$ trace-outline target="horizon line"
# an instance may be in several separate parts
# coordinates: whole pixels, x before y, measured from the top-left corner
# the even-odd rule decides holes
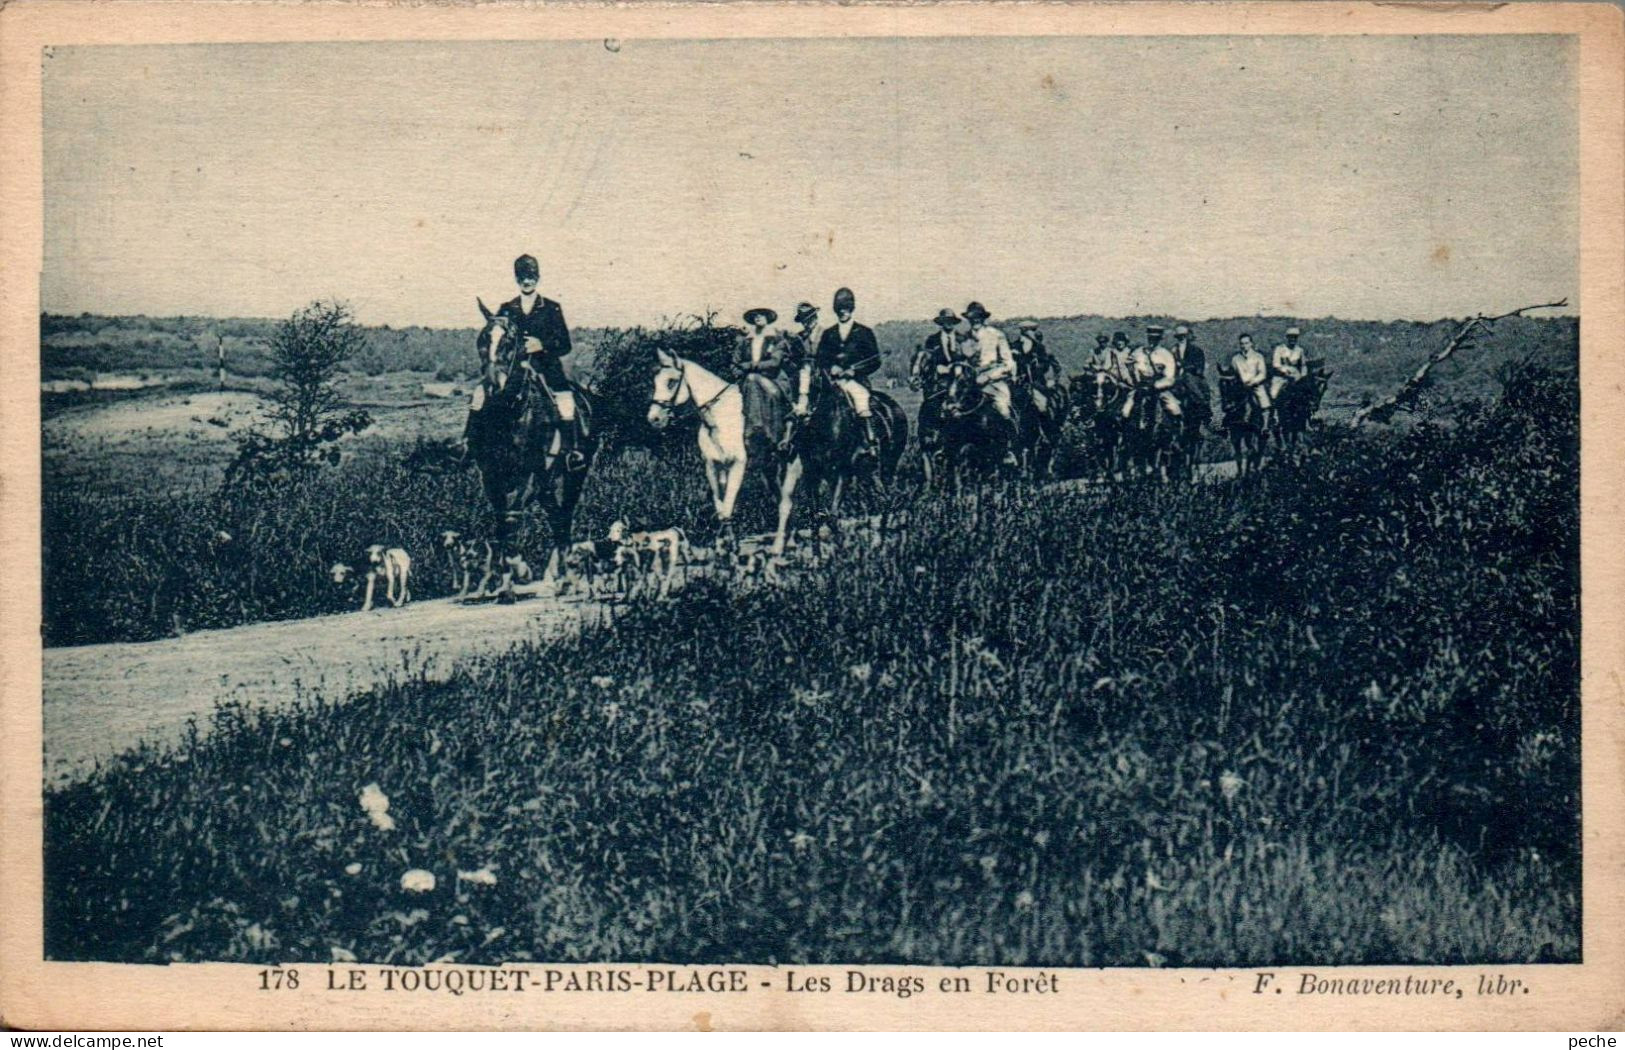
[[[1172,313],[1144,312],[1117,314],[1085,312],[1066,315],[1025,313],[1014,313],[1000,317],[993,327],[1025,320],[1046,321],[1067,321],[1090,317],[1112,320],[1129,318],[1180,323],[1195,326],[1250,319],[1373,324],[1417,324],[1460,323],[1484,313],[1422,318],[1397,316],[1388,318],[1345,317],[1334,314],[1315,315],[1262,313],[1226,315],[1195,319]],[[71,320],[94,318],[117,320],[244,322],[279,324],[289,318],[261,315],[162,314],[134,313],[58,312],[41,309],[40,319],[53,318]],[[627,330],[638,328],[657,330],[671,327],[677,322],[704,320],[698,312],[627,324],[569,322],[569,327],[582,330]],[[414,329],[451,332],[478,331],[479,325],[440,325],[354,320],[359,328],[397,330]],[[934,318],[924,316],[916,318],[896,317],[876,320],[854,319],[871,327],[888,324],[935,324]],[[1519,315],[1532,320],[1578,320],[1582,315],[1576,310],[1572,312]],[[742,327],[742,322],[718,322],[715,327]]]

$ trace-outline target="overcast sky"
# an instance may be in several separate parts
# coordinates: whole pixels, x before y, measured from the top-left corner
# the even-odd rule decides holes
[[[1156,312],[1194,319],[1252,313],[1430,320],[1578,295],[1577,46],[1567,37],[1102,38],[656,42],[254,45],[58,48],[45,64],[45,252],[42,308],[54,312],[281,316],[317,296],[346,298],[366,323],[464,325],[477,318],[473,297],[510,298],[512,257],[525,250],[542,258],[544,288],[578,325],[648,322],[710,306],[729,316],[758,303],[781,313],[849,283],[867,319],[918,318],[980,298],[997,316]]]

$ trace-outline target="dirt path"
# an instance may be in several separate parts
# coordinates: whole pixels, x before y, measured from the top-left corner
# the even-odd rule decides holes
[[[190,718],[205,730],[216,703],[231,700],[253,708],[285,704],[306,692],[339,699],[410,672],[441,681],[468,658],[501,652],[524,640],[554,638],[608,618],[611,609],[602,603],[529,594],[513,605],[463,604],[447,599],[419,602],[408,606],[199,632],[175,639],[46,649],[44,653],[44,778],[56,785],[84,778],[95,766],[141,742],[168,743],[180,739]],[[1205,464],[1199,472],[1204,481],[1233,476],[1234,463]],[[1046,494],[1089,489],[1090,481],[1067,481],[1045,486]],[[768,537],[748,537],[741,546],[759,549]]]
[[[548,597],[530,597],[511,605],[466,605],[447,599],[414,603],[408,606],[199,632],[177,639],[45,649],[43,670],[44,778],[53,785],[84,778],[96,765],[142,741],[165,743],[179,740],[192,717],[206,730],[209,714],[219,701],[234,700],[255,708],[288,703],[304,691],[338,699],[411,671],[440,681],[467,658],[500,652],[523,640],[556,637],[608,617],[607,605]]]

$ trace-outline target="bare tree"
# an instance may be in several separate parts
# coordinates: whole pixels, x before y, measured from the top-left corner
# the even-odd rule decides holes
[[[1359,408],[1350,419],[1350,426],[1358,426],[1371,418],[1382,424],[1391,421],[1397,411],[1411,406],[1427,383],[1433,368],[1459,351],[1474,348],[1477,335],[1492,335],[1494,322],[1510,317],[1520,316],[1527,311],[1565,307],[1567,302],[1566,298],[1555,302],[1527,306],[1492,317],[1480,314],[1460,325],[1446,344],[1436,352],[1391,396]]]
[[[283,437],[298,444],[307,441],[341,416],[346,403],[336,383],[343,364],[365,347],[366,335],[355,324],[347,303],[318,300],[299,310],[280,326],[270,346],[273,363],[272,375],[279,384],[270,396],[272,402],[271,417],[283,430]]]

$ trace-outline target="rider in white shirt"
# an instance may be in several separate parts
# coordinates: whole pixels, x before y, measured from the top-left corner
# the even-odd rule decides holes
[[[1242,386],[1250,390],[1259,407],[1268,413],[1273,403],[1268,387],[1269,369],[1267,361],[1254,345],[1250,334],[1244,333],[1237,338],[1240,349],[1230,359],[1230,366]]]
[[[971,326],[970,344],[963,348],[970,354],[977,369],[976,379],[998,413],[1014,428],[1011,382],[1016,372],[1015,360],[1008,340],[1002,331],[986,324],[990,314],[981,303],[972,301],[964,311],[964,316]]]
[[[1182,409],[1172,389],[1178,379],[1178,362],[1172,351],[1160,343],[1165,330],[1161,325],[1147,325],[1147,345],[1134,348],[1131,358],[1135,388],[1131,389],[1125,398],[1122,414],[1125,419],[1131,418],[1135,409],[1138,387],[1149,386],[1155,393],[1164,412],[1174,417],[1182,416]]]
[[[1275,346],[1270,362],[1271,378],[1269,384],[1269,394],[1272,402],[1278,399],[1283,389],[1290,383],[1302,380],[1308,374],[1303,349],[1298,343],[1302,331],[1294,326],[1287,329],[1285,335],[1286,343]]]

